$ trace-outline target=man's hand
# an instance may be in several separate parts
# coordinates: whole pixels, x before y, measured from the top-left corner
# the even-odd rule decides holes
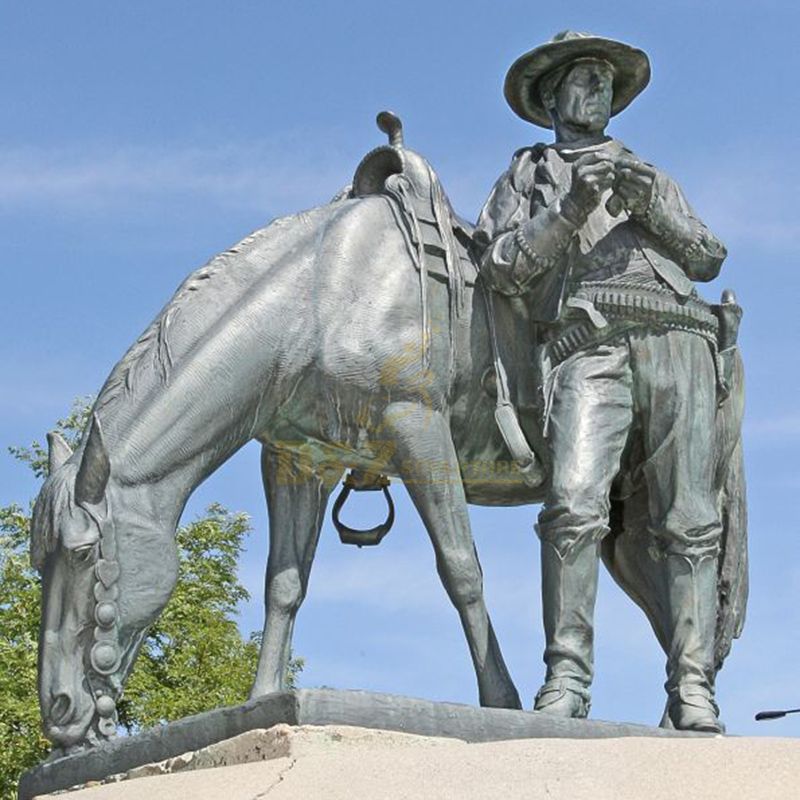
[[[570,190],[562,202],[561,212],[573,225],[580,226],[599,203],[603,193],[614,185],[615,177],[615,165],[612,159],[599,153],[588,153],[577,159],[572,166],[572,181]]]
[[[621,199],[629,213],[635,216],[643,216],[646,212],[651,201],[656,173],[653,168],[639,161],[625,157],[616,160],[616,176],[614,182],[614,192]]]

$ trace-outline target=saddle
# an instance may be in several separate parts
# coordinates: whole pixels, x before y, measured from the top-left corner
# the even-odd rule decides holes
[[[422,281],[432,278],[447,283],[450,292],[452,312],[457,315],[463,306],[464,286],[475,286],[478,270],[470,254],[474,227],[455,213],[432,167],[422,156],[404,146],[401,120],[395,115],[385,111],[377,116],[377,126],[389,136],[389,144],[374,149],[363,158],[355,172],[351,193],[351,197],[383,196],[388,198],[398,226],[405,238],[410,255]]]
[[[385,111],[377,115],[377,126],[389,136],[389,144],[377,147],[364,157],[355,171],[352,187],[345,197],[356,198],[379,196],[387,199],[398,228],[403,236],[412,262],[419,275],[422,329],[422,362],[425,369],[430,368],[431,326],[427,298],[427,282],[431,279],[447,283],[450,309],[450,364],[455,363],[455,323],[464,309],[465,287],[475,285],[478,269],[471,255],[473,226],[456,215],[432,167],[421,155],[404,147],[401,121],[396,115]],[[351,470],[334,505],[332,519],[342,542],[360,547],[377,545],[388,532],[394,522],[394,507],[388,490],[389,480],[385,475],[360,470]],[[385,523],[366,530],[352,529],[341,521],[340,512],[351,491],[373,491],[382,490],[387,503],[388,515]]]

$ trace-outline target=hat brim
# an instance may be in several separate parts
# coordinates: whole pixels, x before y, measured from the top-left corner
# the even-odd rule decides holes
[[[546,128],[552,128],[552,121],[540,98],[538,86],[542,78],[555,69],[577,59],[594,57],[611,63],[614,69],[613,97],[611,111],[612,116],[625,109],[647,85],[651,77],[650,63],[647,55],[642,51],[627,44],[602,37],[583,36],[544,44],[528,52],[516,60],[506,75],[504,93],[507,101],[515,113],[523,119]]]

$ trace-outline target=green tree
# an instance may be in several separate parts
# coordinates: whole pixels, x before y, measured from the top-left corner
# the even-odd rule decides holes
[[[38,577],[29,565],[28,552],[29,518],[18,505],[0,508],[0,799],[11,800],[16,797],[16,786],[19,773],[35,764],[47,754],[50,746],[41,733],[36,684],[40,591]]]
[[[258,634],[243,639],[235,620],[237,605],[250,597],[237,578],[236,564],[250,529],[246,515],[231,513],[216,503],[208,508],[205,516],[178,529],[179,580],[171,600],[149,632],[118,707],[123,733],[223,705],[237,704],[246,699],[254,675],[260,643]],[[30,516],[17,504],[0,509],[0,800],[13,800],[19,775],[45,757],[50,746],[41,734],[36,685],[38,628],[40,613],[40,582],[28,559]],[[55,426],[71,446],[76,446],[88,418],[89,403],[85,399],[76,402],[68,416]],[[12,454],[43,478],[47,473],[47,452],[38,442],[29,447],[11,448]],[[303,664],[302,659],[292,658],[286,680],[293,687]]]
[[[151,628],[119,707],[121,723],[130,731],[171,719],[175,719],[215,707],[240,703],[247,697],[255,672],[260,645],[259,635],[243,640],[234,619],[237,604],[250,597],[237,578],[236,566],[244,538],[250,530],[247,515],[230,513],[215,503],[207,509],[206,516],[178,529],[179,580],[174,594],[163,613]],[[292,659],[287,679],[292,687],[302,666],[302,659]]]
[[[88,423],[94,398],[86,396],[77,398],[73,402],[70,411],[65,418],[57,420],[54,430],[58,431],[73,451],[79,443],[84,430]],[[16,459],[29,466],[37,478],[44,479],[48,474],[48,451],[40,442],[34,441],[29,447],[17,446],[12,446],[7,449]]]

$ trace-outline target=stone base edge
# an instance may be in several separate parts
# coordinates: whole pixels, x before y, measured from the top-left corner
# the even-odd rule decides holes
[[[704,736],[665,730],[649,726],[588,720],[561,719],[540,713],[515,710],[482,708],[379,693],[351,690],[309,689],[265,695],[238,706],[221,708],[184,718],[130,737],[120,737],[98,746],[46,761],[24,774],[19,783],[19,800],[30,800],[36,796],[70,788],[131,771],[139,767],[183,755],[256,729],[265,729],[281,723],[289,725],[342,725],[401,732],[418,735],[455,738],[470,742],[482,742],[530,738],[587,738]]]

